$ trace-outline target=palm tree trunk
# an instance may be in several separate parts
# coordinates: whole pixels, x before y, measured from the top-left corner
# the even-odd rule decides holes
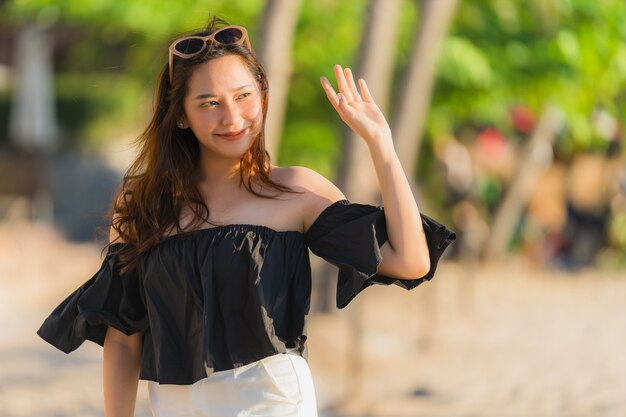
[[[372,95],[383,112],[387,109],[393,69],[395,46],[397,35],[397,23],[402,3],[402,0],[372,0],[368,6],[366,23],[363,29],[362,41],[355,73],[355,79],[364,78]],[[361,138],[345,126],[344,131],[343,159],[338,178],[339,186],[349,199],[365,203],[377,203],[378,183],[367,145]]]
[[[403,89],[398,101],[396,116],[392,125],[392,130],[396,149],[405,172],[409,175],[409,179],[413,184],[413,175],[421,144],[426,116],[429,108],[435,80],[436,65],[444,38],[454,15],[458,0],[420,0],[421,20],[419,28],[415,35],[414,46],[405,78],[402,83]]]
[[[526,205],[536,179],[540,172],[548,168],[552,162],[552,149],[558,133],[562,126],[564,117],[562,111],[556,108],[548,107],[544,112],[531,138],[528,142],[518,163],[517,171],[494,217],[493,226],[484,255],[488,259],[498,259],[504,256]]]
[[[430,104],[435,81],[437,62],[445,36],[454,16],[458,0],[420,0],[419,4],[420,8],[420,24],[414,36],[413,48],[408,66],[403,81],[392,125],[392,131],[396,150],[404,170],[407,175],[414,195],[419,202],[420,209],[424,208],[418,187],[414,177],[424,129],[425,122]],[[415,339],[419,341],[418,348],[423,349],[433,344],[436,336],[436,294],[434,288],[422,297],[418,305],[412,304],[411,299],[407,299],[407,311],[416,311],[415,315],[421,322]]]
[[[292,48],[302,0],[268,0],[264,9],[261,28],[261,43],[257,51],[266,71],[270,87],[269,104],[265,130],[266,147],[272,160],[277,160],[284,121],[292,67]]]
[[[372,0],[368,5],[367,18],[363,31],[361,47],[355,73],[355,79],[364,78],[367,82],[369,90],[383,112],[387,107],[393,69],[395,46],[397,35],[397,24],[402,4],[401,0]],[[361,202],[377,203],[379,191],[378,183],[368,147],[363,139],[344,126],[344,138],[343,161],[338,178],[339,186],[350,200]],[[362,300],[354,300],[347,312],[353,331],[351,354],[349,358],[349,372],[350,378],[348,382],[347,399],[352,401],[363,394],[362,383],[364,379],[363,322]]]

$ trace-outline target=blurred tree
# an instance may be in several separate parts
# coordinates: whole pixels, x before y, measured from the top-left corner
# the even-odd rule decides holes
[[[525,147],[533,130],[535,116],[550,105],[559,109],[565,114],[562,129],[556,132],[554,151],[558,159],[566,162],[580,151],[605,151],[625,133],[618,128],[626,122],[626,27],[626,2],[615,0],[599,2],[584,0],[522,2],[518,0],[508,0],[487,2],[468,0],[459,3],[458,11],[442,52],[432,106],[427,122],[427,145],[437,146],[436,141],[455,136],[465,145],[473,149],[481,132],[488,128],[497,130],[505,139],[506,145],[516,150]],[[483,219],[488,225],[505,224],[490,217],[496,212],[503,213],[506,196],[514,194],[515,182],[477,171],[467,197],[483,214]],[[428,153],[419,159],[418,174],[430,191],[428,201],[441,207],[450,206],[450,195],[436,192],[443,184],[440,178],[431,174],[437,166]],[[518,216],[506,222],[515,226],[502,228],[492,237],[509,250],[521,230]],[[517,198],[523,210],[527,200]],[[505,229],[514,231],[514,235],[500,233]]]
[[[258,51],[266,71],[271,90],[269,97],[269,105],[265,131],[265,140],[266,148],[273,160],[277,157],[283,128],[292,67],[292,51],[296,28],[301,6],[301,0],[268,0],[263,13],[261,28],[261,46]]]
[[[355,80],[362,77],[367,81],[368,89],[379,107],[385,114],[392,80],[395,49],[397,43],[398,21],[402,4],[401,0],[371,0],[368,5],[365,23],[362,33],[357,66],[353,71]],[[338,182],[340,187],[347,197],[353,201],[376,203],[379,187],[369,150],[363,139],[345,125],[342,125],[344,142]],[[362,383],[364,370],[363,335],[363,312],[360,303],[355,303],[348,312],[352,331],[349,361],[349,373],[351,381],[345,399],[359,398],[363,391]],[[326,279],[326,283],[330,287],[330,282]],[[323,293],[329,295],[329,290]]]
[[[500,0],[496,1],[466,0],[458,3],[456,14],[443,44],[429,111],[418,109],[428,103],[428,84],[410,87],[410,73],[421,65],[425,75],[433,48],[427,42],[423,47],[416,41],[415,28],[423,29],[416,15],[428,13],[427,2],[400,0],[401,13],[389,32],[397,32],[391,60],[377,64],[392,66],[391,94],[374,92],[375,97],[392,117],[394,135],[402,160],[417,159],[416,174],[430,210],[446,212],[450,203],[442,176],[432,174],[439,168],[431,150],[445,137],[455,137],[466,146],[486,127],[494,127],[514,149],[521,148],[533,130],[534,117],[550,104],[562,110],[565,116],[564,130],[556,137],[555,151],[565,160],[579,150],[608,148],[611,138],[623,137],[626,111],[626,5],[623,0]],[[85,118],[72,124],[83,140],[87,136],[118,136],[119,125],[143,125],[144,102],[148,102],[155,75],[166,62],[166,50],[173,33],[204,24],[209,12],[249,28],[257,51],[263,47],[255,42],[265,4],[263,0],[196,1],[182,0],[174,4],[155,0],[117,2],[113,0],[66,0],[54,3],[48,0],[14,0],[3,4],[0,23],[16,28],[29,22],[60,29],[55,34],[64,47],[56,50],[56,86],[64,105],[57,106],[59,115]],[[332,78],[332,64],[355,65],[359,72],[359,46],[364,32],[366,0],[349,1],[320,0],[302,1],[294,41],[293,58],[284,129],[277,158],[281,165],[308,165],[334,180],[339,171],[342,130],[318,83],[320,74]],[[508,186],[499,178],[476,177],[470,188],[471,197],[483,206],[476,210],[489,217]],[[419,114],[426,114],[425,135],[420,135]],[[416,133],[402,133],[410,121]],[[5,108],[7,94],[0,96],[0,108]],[[413,172],[409,162],[402,161],[408,174]],[[422,137],[426,141],[420,145],[413,139]],[[423,101],[403,105],[419,97]],[[368,74],[358,73],[372,83]],[[410,60],[423,61],[416,67]],[[387,95],[394,97],[386,106]],[[375,19],[387,19],[379,13]]]
[[[330,178],[335,179],[339,165],[341,142],[341,126],[334,110],[328,101],[318,81],[321,75],[327,76],[330,80],[334,79],[332,71],[333,65],[339,63],[345,66],[352,64],[360,43],[360,35],[364,22],[363,15],[366,4],[366,0],[358,0],[347,2],[339,2],[331,0],[304,1],[295,41],[292,85],[289,94],[285,128],[279,155],[279,163],[286,165],[301,165],[313,168]]]
[[[33,21],[38,22],[53,18],[58,20],[58,24],[69,24],[80,27],[97,36],[94,40],[100,43],[100,49],[88,44],[80,50],[84,61],[86,57],[96,57],[114,45],[123,48],[123,69],[131,73],[144,75],[157,73],[167,56],[167,44],[173,34],[204,26],[209,18],[209,14],[213,14],[237,24],[249,25],[259,13],[263,4],[262,0],[234,0],[226,2],[180,0],[174,3],[155,0],[130,0],[122,2],[111,0],[65,0],[61,2],[52,2],[45,0],[24,0],[9,2],[4,19],[14,23]],[[159,47],[161,60],[155,60],[154,47]],[[150,85],[155,76],[150,76],[145,84]],[[140,49],[133,44],[142,44]],[[98,58],[94,62],[102,62]]]
[[[59,117],[71,119],[62,121],[65,144],[74,141],[67,136],[78,136],[79,143],[102,142],[106,138],[133,135],[146,123],[150,99],[157,75],[167,62],[167,46],[176,33],[190,32],[190,28],[199,28],[205,25],[212,14],[234,23],[248,26],[255,47],[256,18],[264,5],[261,0],[235,0],[224,2],[182,0],[176,3],[131,0],[123,2],[104,0],[50,2],[45,0],[10,1],[0,17],[0,21],[10,27],[18,28],[31,22],[38,26],[50,27],[50,40],[55,46],[56,91],[59,103]]]
[[[436,76],[436,68],[442,45],[456,8],[457,0],[420,0],[420,7],[421,15],[419,28],[415,34],[414,46],[406,73],[402,83],[404,87],[400,93],[396,112],[394,116],[393,127],[394,143],[405,172],[413,179],[423,134],[424,125],[429,109]]]
[[[596,128],[591,117],[597,107],[605,109],[616,118],[626,120],[626,24],[626,3],[620,0],[594,1],[590,0],[534,1],[506,0],[489,2],[467,0],[460,3],[459,9],[444,47],[439,67],[433,107],[428,119],[428,133],[431,138],[457,130],[464,125],[495,125],[505,131],[511,131],[510,108],[517,104],[527,105],[536,115],[550,103],[564,111],[567,130],[557,141],[558,151],[567,155],[578,149],[605,149],[608,145],[606,133]]]
[[[606,129],[598,128],[589,115],[599,106],[619,120],[626,120],[626,96],[623,92],[626,74],[626,2],[619,0],[534,0],[530,2],[517,0],[490,1],[467,0],[461,3],[450,34],[445,40],[433,97],[433,106],[427,117],[427,137],[433,139],[466,125],[493,124],[506,130],[510,127],[509,106],[522,102],[536,113],[549,101],[564,110],[569,133],[559,138],[557,145],[559,151],[567,154],[579,149],[606,147]],[[174,3],[152,0],[119,2],[112,0],[51,2],[47,0],[15,0],[6,2],[0,21],[14,26],[29,21],[45,24],[70,25],[81,28],[80,38],[70,51],[65,51],[61,71],[86,73],[96,71],[134,77],[148,89],[165,59],[166,45],[172,34],[205,23],[209,11],[254,30],[265,3],[261,0],[199,1],[184,0]],[[290,163],[304,163],[318,167],[327,175],[333,176],[333,164],[339,145],[335,131],[316,85],[319,73],[327,73],[334,62],[346,62],[358,44],[356,34],[363,21],[359,17],[366,1],[342,2],[320,0],[315,2],[304,2],[295,44],[293,84],[298,93],[289,95],[288,119],[285,129],[287,142],[280,156]],[[404,32],[414,24],[403,15],[399,31]],[[413,91],[398,82],[394,85],[398,91]],[[400,152],[408,158],[416,157],[417,152]],[[413,47],[401,44],[401,55]],[[155,59],[154,49],[158,50],[163,59]],[[399,109],[394,125],[401,124]],[[310,155],[297,155],[304,147]]]
[[[57,139],[56,109],[53,98],[51,50],[44,31],[33,25],[26,25],[20,32],[15,50],[15,61],[19,76],[12,103],[10,123],[10,136],[15,146],[21,149],[33,151],[51,151],[55,148]]]
[[[433,90],[436,79],[437,62],[441,53],[441,47],[454,16],[458,0],[419,0],[419,23],[413,35],[413,46],[410,52],[410,58],[400,84],[402,88],[398,93],[393,120],[391,124],[395,147],[404,170],[407,175],[421,211],[428,209],[428,200],[424,201],[415,181],[416,166],[424,132],[424,127],[431,104]],[[431,291],[419,304],[409,303],[408,310],[414,312],[420,323],[420,333],[416,337],[422,348],[433,341],[435,331],[436,297]]]
[[[492,260],[502,258],[508,250],[520,218],[531,194],[533,185],[536,181],[540,173],[548,169],[553,160],[552,149],[558,133],[562,127],[563,116],[560,110],[555,108],[548,108],[544,112],[537,126],[536,130],[526,145],[517,164],[517,170],[505,195],[502,202],[494,216],[492,232],[484,252],[485,257]]]
[[[402,0],[372,0],[368,6],[366,20],[361,37],[361,42],[356,69],[353,70],[355,79],[364,78],[367,82],[368,88],[381,110],[386,113],[393,72],[394,57],[396,49],[398,28],[398,20],[402,4]],[[344,134],[343,149],[338,181],[340,187],[350,200],[375,203],[377,198],[378,184],[367,146],[363,140],[350,129],[342,125]]]

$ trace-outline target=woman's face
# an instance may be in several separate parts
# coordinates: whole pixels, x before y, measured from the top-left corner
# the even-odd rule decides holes
[[[188,81],[187,90],[183,103],[185,117],[184,121],[198,138],[203,152],[209,152],[217,156],[239,159],[249,149],[262,126],[262,112],[261,95],[258,83],[242,59],[236,55],[227,55],[209,61],[198,66],[193,72]]]

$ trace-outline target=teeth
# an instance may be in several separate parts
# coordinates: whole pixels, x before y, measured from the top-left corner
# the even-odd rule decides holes
[[[243,133],[246,129],[242,129],[242,130],[236,132],[230,133],[220,134],[221,136],[230,137],[234,137],[239,135]]]

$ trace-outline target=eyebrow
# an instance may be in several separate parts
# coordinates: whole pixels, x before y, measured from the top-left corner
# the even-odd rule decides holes
[[[215,97],[218,95],[211,93],[204,93],[195,97],[195,99],[203,99],[211,97]],[[252,84],[248,84],[229,90],[229,92],[233,92],[238,91],[247,87],[252,87]]]

